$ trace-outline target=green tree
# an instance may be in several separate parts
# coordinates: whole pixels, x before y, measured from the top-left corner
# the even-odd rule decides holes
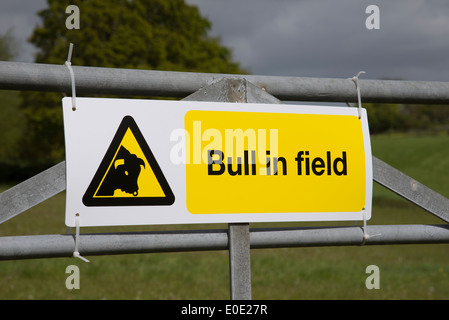
[[[20,141],[23,130],[24,119],[22,114],[18,108],[20,102],[20,98],[17,91],[4,90],[0,90],[0,127],[3,131],[0,135],[0,166],[2,169],[0,172],[0,181],[3,182],[8,180],[17,179],[17,175],[20,171],[20,165],[18,155],[20,151]],[[3,61],[13,60],[16,56],[18,52],[18,45],[16,40],[13,35],[11,28],[10,30],[0,36],[0,60]]]
[[[403,115],[406,121],[406,129],[410,131],[440,132],[448,131],[449,125],[449,105],[405,105],[403,108]]]
[[[396,131],[402,128],[403,119],[400,114],[400,110],[399,105],[393,104],[383,104],[373,103],[371,104],[364,104],[364,107],[367,109],[369,126],[371,134],[375,134],[380,133],[391,131]]]
[[[445,105],[428,105],[388,104],[368,103],[363,105],[367,109],[370,131],[371,134],[391,132],[424,132],[431,133],[446,132],[449,128],[449,106]]]
[[[225,73],[242,73],[246,72],[232,58],[232,54],[229,49],[221,45],[219,39],[207,35],[212,24],[201,15],[197,7],[188,5],[182,0],[72,0],[66,1],[48,0],[48,8],[38,13],[42,20],[42,25],[36,27],[29,41],[39,49],[36,58],[37,63],[63,64],[66,58],[70,41],[75,44],[72,62],[74,66],[115,67],[139,69]],[[23,94],[23,107],[27,120],[27,135],[23,142],[23,158],[38,166],[46,166],[64,158],[64,148],[61,103],[62,94],[33,92]],[[66,20],[69,16],[65,9],[70,5],[78,6],[80,13],[80,29],[66,29]]]

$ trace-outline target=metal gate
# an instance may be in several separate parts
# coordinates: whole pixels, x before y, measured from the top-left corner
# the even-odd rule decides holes
[[[229,250],[230,276],[231,299],[251,299],[251,282],[250,249],[267,248],[325,246],[344,246],[401,244],[449,243],[449,228],[448,224],[434,225],[399,225],[331,227],[319,227],[250,229],[248,223],[229,224],[228,229],[218,230],[173,231],[102,234],[80,234],[78,251],[84,256],[115,254],[220,250]],[[279,104],[283,101],[357,102],[357,91],[351,79],[331,79],[194,73],[84,67],[73,67],[76,83],[76,92],[84,94],[109,94],[172,97],[181,97],[185,100],[200,101],[263,103]],[[65,190],[65,162],[61,162],[0,194],[0,224]],[[449,104],[449,82],[390,81],[383,80],[358,80],[364,102]],[[71,79],[66,66],[9,62],[0,62],[0,90],[23,90],[71,92]],[[446,222],[449,222],[449,199],[441,195],[377,158],[373,156],[373,180]],[[18,236],[0,237],[0,260],[66,257],[74,255],[75,237],[71,234],[55,234],[50,235]]]

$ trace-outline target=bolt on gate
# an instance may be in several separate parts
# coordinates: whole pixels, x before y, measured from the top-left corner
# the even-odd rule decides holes
[[[194,251],[219,250],[229,250],[230,280],[230,299],[251,299],[251,282],[250,249],[266,248],[322,246],[345,246],[399,244],[449,243],[449,199],[439,194],[381,160],[373,156],[373,180],[443,220],[447,224],[433,225],[399,225],[331,227],[273,228],[249,228],[249,223],[231,223],[225,230],[209,230],[99,234],[79,234],[79,250],[83,256],[115,254]],[[83,94],[109,94],[172,97],[179,97],[187,101],[233,102],[281,104],[281,100],[289,101],[342,102],[357,102],[357,92],[351,79],[335,79],[195,73],[85,67],[73,67],[77,92]],[[0,194],[0,224],[14,217],[64,190],[66,186],[65,160]],[[364,102],[376,102],[430,104],[449,104],[449,82],[432,82],[377,80],[359,80]],[[71,93],[71,78],[64,65],[54,65],[8,62],[0,62],[0,90],[32,90]],[[30,259],[73,256],[76,238],[72,234],[46,235],[0,237],[0,260]],[[379,236],[369,238],[368,233]]]

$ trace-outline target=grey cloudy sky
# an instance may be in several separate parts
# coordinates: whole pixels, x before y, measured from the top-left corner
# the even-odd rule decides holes
[[[212,22],[212,34],[221,38],[222,43],[233,50],[235,60],[254,74],[346,78],[351,77],[361,70],[367,71],[362,77],[366,79],[395,78],[410,80],[426,80],[449,81],[449,1],[445,0],[255,0],[187,0],[187,2],[198,6],[202,14]],[[11,28],[20,45],[21,55],[15,60],[33,62],[33,48],[25,42],[39,20],[35,12],[46,7],[46,0],[0,0],[0,34]],[[365,21],[368,16],[365,12],[367,5],[377,5],[380,9],[380,30],[368,30],[365,26]],[[81,32],[82,30],[82,10],[81,12]]]

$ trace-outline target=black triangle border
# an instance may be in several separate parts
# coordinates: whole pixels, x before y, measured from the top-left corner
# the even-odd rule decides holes
[[[115,135],[103,159],[82,199],[85,206],[161,206],[165,205],[168,206],[173,204],[175,200],[174,195],[151,150],[133,118],[129,114],[123,118]],[[149,163],[166,197],[135,197],[99,198],[93,198],[93,196],[116,153],[128,128],[130,128]]]

